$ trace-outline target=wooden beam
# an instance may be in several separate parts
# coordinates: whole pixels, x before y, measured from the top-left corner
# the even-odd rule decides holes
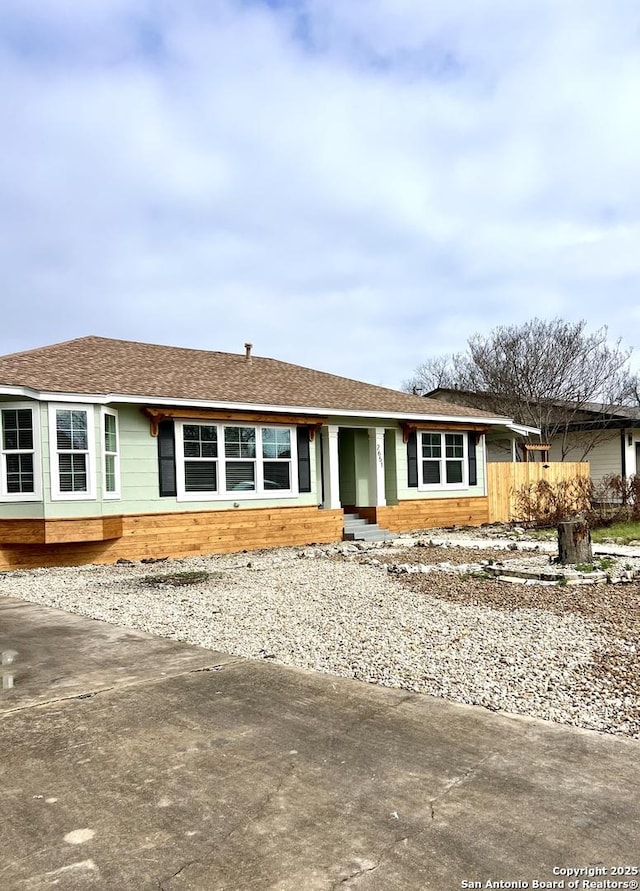
[[[283,413],[247,412],[227,410],[209,409],[165,408],[143,407],[141,412],[150,419],[151,425],[150,431],[152,436],[157,436],[159,423],[163,420],[170,419],[210,421],[234,421],[240,423],[256,423],[293,426],[306,426],[310,428],[310,440],[313,441],[316,433],[328,419],[316,416],[296,415]]]
[[[485,425],[471,424],[462,422],[442,421],[444,422],[434,421],[412,422],[401,422],[400,426],[403,432],[403,442],[407,443],[410,433],[418,431],[460,432],[476,432],[479,436],[488,432],[490,428]]]

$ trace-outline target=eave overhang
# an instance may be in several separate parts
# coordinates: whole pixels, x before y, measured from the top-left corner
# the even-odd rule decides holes
[[[473,425],[488,427],[500,425],[504,426],[513,423],[512,419],[501,417],[491,417],[472,415],[449,415],[424,412],[386,411],[354,409],[347,406],[329,408],[322,406],[288,405],[183,399],[115,393],[68,393],[49,391],[39,391],[32,388],[0,385],[0,395],[16,396],[44,402],[55,402],[104,405],[115,403],[152,407],[158,409],[164,407],[176,409],[203,409],[208,410],[290,414],[331,418],[348,417],[366,419],[401,421],[434,422],[441,424],[465,425],[468,430]]]

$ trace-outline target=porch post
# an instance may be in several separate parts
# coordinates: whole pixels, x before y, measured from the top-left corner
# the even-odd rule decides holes
[[[338,427],[333,424],[322,428],[322,441],[324,477],[324,491],[325,495],[323,507],[330,509],[341,509],[339,489]]]
[[[386,506],[385,487],[384,441],[385,430],[378,428],[368,428],[369,440],[369,495],[371,506]]]

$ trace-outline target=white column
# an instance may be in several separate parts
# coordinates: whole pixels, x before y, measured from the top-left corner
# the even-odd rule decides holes
[[[329,425],[321,429],[322,440],[324,485],[324,498],[323,507],[329,509],[341,509],[339,490],[339,467],[338,444],[338,426]]]
[[[384,439],[385,430],[378,428],[368,428],[369,440],[369,488],[370,506],[386,506],[385,487]]]
[[[488,496],[488,460],[487,443],[486,434],[481,434],[482,450],[482,462],[483,484],[483,495]]]

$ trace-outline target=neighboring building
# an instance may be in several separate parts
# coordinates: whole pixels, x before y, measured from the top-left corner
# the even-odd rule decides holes
[[[607,406],[596,403],[587,403],[573,411],[565,439],[564,435],[547,436],[543,428],[540,435],[543,445],[530,444],[523,438],[515,439],[505,436],[503,431],[496,429],[489,432],[486,437],[488,462],[497,461],[525,460],[559,462],[564,460],[574,462],[589,461],[591,469],[591,478],[596,483],[606,476],[617,475],[628,477],[640,472],[640,408],[625,406]],[[469,410],[487,409],[489,402],[487,394],[446,388],[438,388],[426,394],[427,398],[456,404]]]
[[[383,388],[271,359],[252,356],[249,344],[244,355],[176,348],[95,337],[86,337],[0,358],[0,569],[184,555],[341,540],[346,511],[354,511],[392,531],[488,521],[485,437],[492,430],[507,435],[514,427],[508,419]]]

